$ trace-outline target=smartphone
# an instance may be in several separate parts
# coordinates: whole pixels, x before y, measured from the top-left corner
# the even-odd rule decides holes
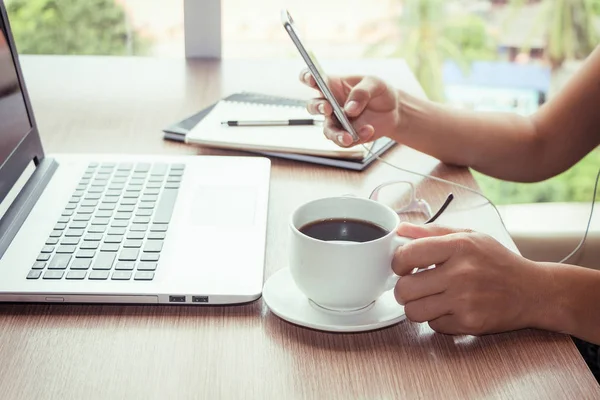
[[[281,11],[281,17],[283,25],[308,67],[318,86],[322,93],[332,106],[334,114],[340,124],[352,137],[354,142],[358,142],[359,138],[354,128],[348,119],[342,108],[337,101],[326,83],[324,74],[313,53],[308,51],[302,43],[298,33],[294,26],[294,21],[289,12],[285,9]]]

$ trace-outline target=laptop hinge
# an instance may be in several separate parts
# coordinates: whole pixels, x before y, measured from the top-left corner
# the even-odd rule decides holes
[[[53,159],[45,156],[37,165],[35,170],[19,192],[0,220],[0,259],[1,259],[28,216],[49,182],[57,168],[59,164]]]

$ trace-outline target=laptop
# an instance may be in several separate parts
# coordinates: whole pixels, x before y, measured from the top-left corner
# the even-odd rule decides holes
[[[270,161],[263,157],[244,157],[135,155],[45,154],[21,70],[5,7],[0,1],[0,302],[120,303],[162,303],[186,305],[231,304],[250,302],[260,297],[263,285],[268,197],[270,178]]]

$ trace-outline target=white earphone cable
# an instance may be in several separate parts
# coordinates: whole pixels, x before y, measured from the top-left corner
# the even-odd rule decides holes
[[[421,173],[400,167],[389,162],[371,151],[368,147],[363,144],[361,144],[369,154],[373,156],[379,161],[391,167],[404,172],[445,183],[452,186],[457,187],[475,194],[479,195],[489,202],[497,214],[504,228],[508,231],[501,214],[499,210],[492,200],[480,192],[461,184],[426,174]],[[558,263],[563,263],[567,261],[581,249],[587,238],[593,214],[596,195],[600,175],[600,171],[599,169],[595,182],[590,212],[586,228],[583,236],[579,243],[573,251]]]

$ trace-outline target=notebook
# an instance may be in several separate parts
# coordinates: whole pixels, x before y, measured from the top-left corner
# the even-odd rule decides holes
[[[234,149],[276,157],[356,170],[363,170],[382,154],[395,144],[392,140],[385,138],[379,139],[370,145],[371,154],[360,145],[350,149],[341,148],[325,138],[322,132],[322,126],[280,127],[221,127],[222,120],[250,118],[255,119],[267,119],[314,118],[305,110],[305,101],[295,99],[249,92],[240,92],[231,95],[191,116],[164,129],[164,139],[214,147]]]

